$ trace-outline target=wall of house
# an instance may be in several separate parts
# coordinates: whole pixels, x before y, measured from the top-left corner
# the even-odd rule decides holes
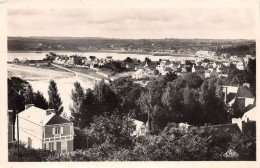
[[[36,124],[32,122],[28,122],[27,120],[20,118],[19,119],[19,140],[27,144],[28,144],[28,138],[32,139],[31,140],[32,148],[38,149],[42,149],[42,132],[43,130],[41,126]],[[17,130],[17,123],[15,123],[15,130]],[[17,140],[17,132],[15,135],[15,136]]]
[[[63,136],[70,135],[71,127],[70,129],[71,125],[69,124],[63,124],[61,125],[53,125],[45,126],[45,138],[49,138],[54,137],[56,136],[52,134],[52,129],[56,127],[63,127],[63,134],[60,135]]]
[[[74,148],[73,146],[74,146],[73,140],[68,140],[67,143],[67,152],[72,152]]]
[[[256,122],[254,121],[248,121],[250,122],[246,122],[243,124],[242,131],[245,135],[246,134],[256,135]]]
[[[249,105],[254,104],[254,98],[245,98],[245,107],[247,107]]]

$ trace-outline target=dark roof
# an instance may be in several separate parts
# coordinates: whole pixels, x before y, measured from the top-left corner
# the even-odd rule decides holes
[[[46,125],[61,124],[66,123],[70,123],[70,121],[68,121],[68,120],[61,117],[57,115],[54,115],[46,124]]]
[[[214,69],[210,75],[211,76],[218,76],[218,74]]]
[[[172,66],[173,71],[178,71],[178,64],[173,63]]]
[[[241,132],[237,124],[235,123],[231,124],[229,124],[217,125],[205,126],[199,127],[200,129],[205,131],[208,132],[213,132],[219,134],[228,134],[241,133]]]
[[[218,68],[224,73],[227,73],[229,68],[224,66],[220,67],[222,68]]]
[[[172,68],[168,67],[166,67],[165,70],[166,71],[172,72],[173,71]]]
[[[171,64],[172,63],[168,60],[167,59],[165,65],[167,66]]]
[[[236,93],[229,93],[227,96],[227,103],[228,103],[233,100],[236,96]]]
[[[253,94],[252,93],[249,89],[248,87],[244,86],[240,86],[238,89],[237,97],[243,97],[250,98],[254,98]]]
[[[255,108],[255,102],[254,104],[250,104],[246,107],[245,108],[245,113],[254,108]]]
[[[157,65],[155,62],[150,62],[149,64],[148,62],[148,67],[151,69],[155,69]]]
[[[205,67],[201,66],[193,66],[195,67],[195,71],[198,73],[204,73],[206,69]]]

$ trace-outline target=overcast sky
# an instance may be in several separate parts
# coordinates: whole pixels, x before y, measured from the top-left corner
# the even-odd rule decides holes
[[[226,39],[228,38],[237,39],[241,38],[246,39],[253,39],[255,36],[255,15],[254,10],[247,8],[180,8],[142,9],[138,8],[120,9],[117,8],[113,9],[92,9],[8,9],[8,36],[58,36],[81,37],[95,37],[118,38],[211,38]]]

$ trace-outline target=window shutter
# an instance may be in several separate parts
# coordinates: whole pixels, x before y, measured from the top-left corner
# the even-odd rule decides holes
[[[60,133],[63,134],[63,127],[60,127]]]
[[[55,128],[52,128],[52,135],[55,135]]]

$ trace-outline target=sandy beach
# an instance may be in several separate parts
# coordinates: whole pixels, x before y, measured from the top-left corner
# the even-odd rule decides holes
[[[77,77],[74,73],[65,71],[64,72],[57,70],[52,70],[33,67],[29,67],[11,64],[8,64],[7,71],[8,69],[8,77],[19,77],[27,81],[31,84],[34,91],[38,91],[42,92],[44,97],[48,100],[48,87],[50,79],[54,79],[57,84],[57,87],[63,102],[64,110],[64,111],[69,117],[71,114],[69,109],[69,105],[73,103],[70,97],[72,88],[74,87],[74,82],[78,81],[84,89],[91,88],[95,87],[94,86],[93,84],[89,82]]]

